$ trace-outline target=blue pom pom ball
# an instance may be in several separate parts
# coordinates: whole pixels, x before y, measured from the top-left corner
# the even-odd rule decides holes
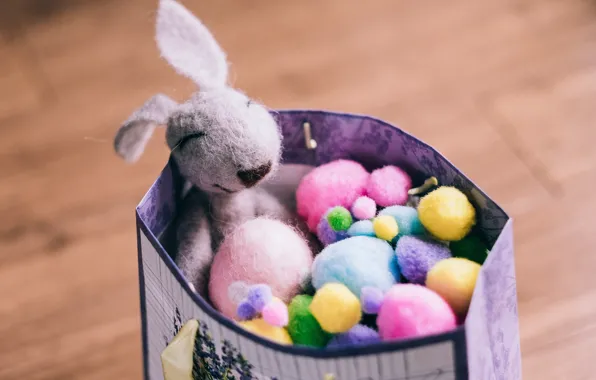
[[[403,236],[411,236],[409,235],[420,236],[425,235],[426,231],[419,219],[417,210],[414,207],[397,205],[388,207],[380,211],[378,215],[388,215],[393,217],[398,224],[399,232],[397,236],[393,241],[394,243]]]
[[[388,242],[374,237],[364,236],[354,236],[332,244],[324,248],[314,261],[312,268],[312,283],[315,288],[319,289],[328,283],[342,283],[359,298],[361,295],[362,287],[374,287],[386,291],[399,280],[400,276],[396,255]]]
[[[374,238],[375,234],[373,226],[373,222],[369,220],[363,220],[355,222],[348,230],[347,233],[350,236],[370,236]]]

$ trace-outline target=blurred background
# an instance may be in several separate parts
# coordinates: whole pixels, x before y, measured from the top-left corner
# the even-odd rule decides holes
[[[593,349],[596,345],[596,297],[594,240],[596,165],[596,106],[596,4],[587,0],[456,0],[448,2],[425,0],[230,1],[187,0],[182,2],[205,22],[228,53],[234,85],[273,108],[312,108],[368,114],[396,124],[438,148],[514,217],[524,379],[594,379]],[[157,91],[182,101],[195,88],[160,59],[153,37],[156,0],[0,0],[0,332],[0,380],[141,379],[141,349],[134,209],[169,158],[162,132],[158,130],[138,164],[128,166],[113,153],[112,140],[120,123]]]

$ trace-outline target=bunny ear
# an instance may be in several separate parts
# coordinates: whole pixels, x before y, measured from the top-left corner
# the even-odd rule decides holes
[[[178,104],[175,101],[163,94],[157,94],[149,100],[141,107],[121,126],[116,135],[114,141],[114,148],[119,155],[129,162],[136,162],[141,155],[156,126],[166,124],[168,116]]]
[[[156,41],[161,54],[179,74],[186,76],[202,87],[220,87],[226,84],[228,73],[228,68],[226,56],[208,29],[191,13],[183,6],[174,0],[161,0],[157,16],[156,31]]]

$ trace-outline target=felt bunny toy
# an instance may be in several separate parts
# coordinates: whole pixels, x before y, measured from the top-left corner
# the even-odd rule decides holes
[[[177,265],[198,293],[205,294],[208,274],[213,255],[222,239],[232,228],[255,217],[265,215],[279,219],[306,231],[299,218],[285,207],[275,197],[256,185],[270,177],[278,169],[281,153],[281,130],[268,110],[239,91],[227,85],[228,69],[225,55],[208,29],[183,6],[173,0],[161,0],[157,16],[156,39],[161,54],[178,73],[192,79],[200,89],[181,105],[161,93],[152,97],[121,126],[115,137],[115,149],[126,161],[133,162],[140,157],[148,140],[157,125],[166,125],[166,141],[182,175],[193,187],[185,198],[177,228],[178,246]]]

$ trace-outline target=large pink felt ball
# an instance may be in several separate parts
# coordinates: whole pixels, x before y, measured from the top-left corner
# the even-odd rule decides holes
[[[300,216],[305,219],[311,232],[316,232],[318,223],[326,211],[332,207],[341,206],[349,209],[358,197],[365,195],[369,174],[362,165],[354,161],[341,159],[333,161],[315,168],[302,179],[296,191],[297,211]]]
[[[379,206],[386,207],[397,205],[406,205],[408,198],[408,191],[411,189],[412,183],[410,176],[403,170],[396,166],[389,165],[373,171],[371,174],[367,184],[367,195],[375,201]]]
[[[258,218],[243,223],[225,237],[216,254],[210,271],[209,290],[209,295],[213,304],[221,313],[230,318],[235,318],[238,305],[245,296],[249,286],[257,284],[266,284],[270,286],[273,296],[288,304],[300,291],[302,286],[309,273],[313,260],[313,255],[306,241],[291,227],[279,221],[266,218]]]
[[[389,340],[404,339],[437,334],[449,331],[456,327],[456,317],[449,305],[443,298],[433,291],[421,285],[413,284],[396,284],[387,291],[377,317],[379,332],[383,340]]]

